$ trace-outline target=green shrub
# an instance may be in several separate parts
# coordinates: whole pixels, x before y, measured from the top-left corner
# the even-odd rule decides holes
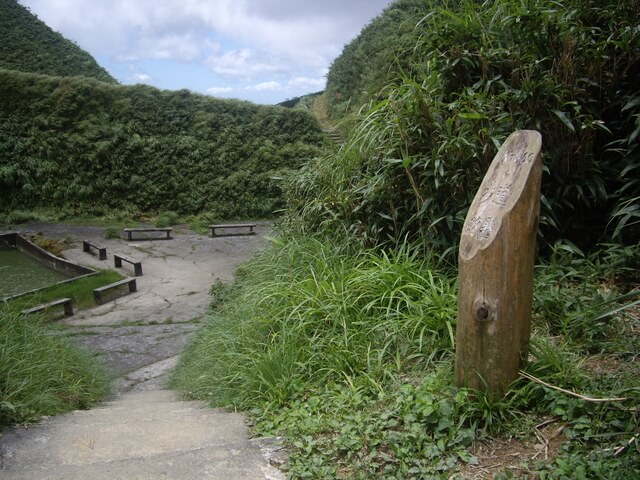
[[[31,211],[17,210],[11,210],[5,218],[5,223],[9,225],[14,225],[26,223],[30,221],[39,220],[39,216]]]
[[[289,191],[293,208],[308,228],[348,231],[364,245],[389,244],[421,239],[445,249],[456,245],[467,208],[499,145],[515,129],[536,129],[542,133],[544,166],[540,236],[543,253],[559,239],[568,239],[587,251],[599,243],[615,241],[631,245],[638,243],[639,148],[638,97],[640,35],[632,20],[640,15],[638,2],[568,0],[562,3],[497,0],[484,2],[480,9],[476,1],[444,2],[425,0],[398,1],[379,19],[371,23],[334,63],[328,77],[327,101],[335,105],[353,99],[356,112],[362,106],[351,139],[339,153],[310,165]],[[388,30],[400,32],[384,49]],[[403,29],[410,17],[415,23]]]
[[[203,212],[191,217],[188,222],[189,228],[201,234],[207,234],[208,232],[209,225],[217,223],[221,220],[221,217],[210,212]]]
[[[167,227],[178,224],[179,215],[175,212],[169,211],[161,213],[157,218],[156,217],[155,226],[161,228]]]

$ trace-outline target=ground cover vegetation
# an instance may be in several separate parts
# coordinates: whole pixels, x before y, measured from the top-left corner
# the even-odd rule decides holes
[[[47,327],[36,318],[27,320],[24,316],[0,305],[0,428],[14,424],[34,422],[44,415],[50,415],[88,407],[103,398],[109,388],[108,375],[92,356],[71,346],[67,340],[59,336],[47,335]]]
[[[214,285],[208,321],[189,346],[172,381],[189,396],[248,411],[259,434],[280,434],[288,438],[291,454],[288,470],[292,478],[480,478],[633,478],[640,475],[640,390],[637,384],[640,322],[638,225],[639,39],[637,2],[598,2],[575,0],[561,2],[465,1],[439,2],[398,0],[362,32],[333,64],[324,98],[350,138],[342,148],[305,167],[289,186],[287,214],[271,247],[239,272],[234,286]],[[505,137],[518,127],[541,130],[544,152],[543,207],[535,281],[532,347],[521,376],[501,399],[452,386],[456,312],[456,248],[462,220],[489,163]],[[517,460],[485,456],[479,446],[505,439],[532,446]]]
[[[73,303],[74,307],[84,309],[96,306],[95,300],[93,294],[94,289],[113,283],[124,278],[121,274],[112,270],[103,270],[94,275],[88,276],[69,282],[56,284],[28,295],[24,295],[16,298],[8,302],[6,306],[7,311],[19,312],[23,310],[61,298],[71,298]]]

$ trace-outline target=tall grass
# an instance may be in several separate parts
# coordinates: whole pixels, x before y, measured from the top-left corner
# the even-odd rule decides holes
[[[26,317],[8,310],[4,307],[0,307],[0,427],[18,423],[33,422],[43,415],[50,415],[90,406],[103,397],[108,391],[108,377],[96,360],[85,353],[73,347],[63,338],[47,335],[43,325],[32,317]]]
[[[456,295],[455,276],[424,250],[405,244],[394,251],[356,249],[340,241],[291,236],[273,240],[272,247],[240,269],[236,285],[214,285],[208,324],[193,338],[174,375],[173,384],[191,397],[205,400],[214,405],[239,408],[251,412],[258,433],[285,435],[290,441],[291,455],[288,467],[292,478],[449,478],[460,464],[475,461],[468,448],[473,441],[501,435],[534,436],[535,425],[551,418],[563,424],[569,436],[558,462],[570,459],[575,467],[577,451],[597,460],[581,466],[590,472],[608,469],[615,478],[630,474],[638,457],[633,449],[621,459],[610,453],[632,440],[639,421],[631,407],[640,394],[633,378],[640,372],[626,363],[638,346],[634,323],[620,316],[625,307],[632,307],[637,298],[618,294],[615,272],[621,272],[639,256],[627,248],[613,247],[589,258],[567,245],[557,245],[554,259],[537,267],[534,333],[527,372],[558,387],[599,397],[627,397],[626,403],[594,404],[524,379],[516,380],[503,399],[452,387]],[[615,362],[620,371],[606,376],[592,373],[587,366],[595,361]],[[562,468],[531,464],[528,468],[551,475]]]
[[[535,129],[542,133],[544,150],[543,198],[540,222],[540,244],[544,251],[560,239],[568,239],[586,249],[611,240],[633,246],[638,240],[639,197],[640,101],[638,94],[640,35],[633,20],[639,15],[638,1],[602,1],[580,0],[524,2],[503,0],[445,2],[432,0],[400,0],[362,31],[360,37],[346,47],[328,75],[326,98],[332,110],[352,100],[355,127],[341,150],[310,164],[290,189],[291,208],[310,230],[348,230],[362,245],[395,244],[407,238],[442,245],[443,250],[456,244],[470,202],[499,145],[516,129]]]
[[[64,338],[48,334],[43,323],[59,311],[53,310],[36,315],[24,315],[19,313],[24,309],[62,297],[71,297],[75,308],[86,308],[94,305],[93,289],[121,279],[121,275],[112,271],[103,271],[95,275],[79,279],[73,282],[55,285],[41,291],[0,304],[0,428],[11,424],[33,422],[43,415],[50,415],[90,406],[105,396],[109,389],[109,377],[97,360],[90,355],[74,347]]]
[[[213,313],[206,328],[198,334],[186,351],[175,379],[177,385],[195,397],[211,399],[217,404],[250,407],[267,400],[275,404],[281,404],[305,389],[329,383],[345,383],[360,375],[376,386],[439,358],[451,349],[455,301],[453,282],[436,274],[432,263],[408,248],[393,253],[357,252],[336,244],[327,244],[314,240],[275,241],[273,248],[242,268],[238,285],[228,301]]]

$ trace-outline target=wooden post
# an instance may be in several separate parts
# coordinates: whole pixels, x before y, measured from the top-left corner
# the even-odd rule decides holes
[[[472,203],[464,224],[459,250],[459,282],[455,372],[456,385],[501,395],[516,377],[528,352],[533,291],[533,272],[536,236],[540,205],[541,162],[540,155],[542,141],[539,132],[522,130],[512,133],[495,156]]]

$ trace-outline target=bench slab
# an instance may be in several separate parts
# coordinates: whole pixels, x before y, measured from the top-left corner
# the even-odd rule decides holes
[[[96,249],[98,253],[98,256],[99,260],[106,260],[107,256],[106,249],[106,247],[101,247],[95,243],[91,241],[87,240],[83,240],[83,252],[85,252],[89,253],[91,249],[92,248]]]
[[[250,223],[246,224],[220,224],[208,225],[211,232],[212,237],[219,236],[222,236],[216,233],[216,229],[231,229],[248,228],[249,232],[244,235],[254,235],[255,233],[254,229],[258,225]],[[236,235],[240,235],[240,233],[234,233],[230,234],[225,234],[225,236]]]
[[[141,262],[119,254],[113,254],[114,261],[114,265],[117,269],[122,267],[122,261],[130,263],[134,268],[135,276],[143,276],[142,268],[142,264]]]
[[[107,285],[94,289],[93,292],[94,298],[97,304],[101,304],[105,302],[103,302],[103,293],[104,293],[110,290],[115,289],[126,284],[128,287],[128,293],[132,293],[137,291],[136,279],[127,277],[128,278],[123,279]]]
[[[27,309],[22,311],[23,314],[30,314],[37,313],[42,311],[56,306],[63,305],[65,316],[73,316],[72,299],[70,298],[62,298],[56,300]]]
[[[132,234],[135,233],[161,232],[166,232],[166,239],[171,239],[171,233],[173,229],[170,227],[163,227],[165,228],[157,227],[140,227],[138,228],[124,228],[123,230],[127,235],[127,240],[131,241],[135,239],[132,238]]]

